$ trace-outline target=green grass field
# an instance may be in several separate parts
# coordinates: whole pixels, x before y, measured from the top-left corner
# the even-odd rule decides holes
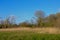
[[[0,40],[60,40],[60,34],[45,34],[33,32],[25,31],[12,31],[8,32],[5,31],[1,32],[0,33]]]

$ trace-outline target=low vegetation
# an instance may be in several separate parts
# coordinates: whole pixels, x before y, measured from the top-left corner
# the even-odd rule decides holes
[[[60,40],[60,34],[43,34],[34,32],[24,31],[12,31],[8,32],[4,31],[6,32],[0,32],[0,40]]]

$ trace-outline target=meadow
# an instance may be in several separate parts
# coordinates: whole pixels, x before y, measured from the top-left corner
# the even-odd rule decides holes
[[[14,31],[0,31],[0,40],[60,40],[60,34],[47,33],[40,33],[33,31],[23,30],[19,31],[15,30],[16,31],[12,30]],[[0,28],[0,30],[1,30],[1,29]]]

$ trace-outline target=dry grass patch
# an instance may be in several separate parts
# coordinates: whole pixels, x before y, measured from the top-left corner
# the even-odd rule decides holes
[[[39,33],[50,33],[59,34],[60,33],[60,29],[58,28],[46,27],[48,28],[32,28],[23,27],[19,28],[12,28],[0,29],[0,31],[31,31]]]

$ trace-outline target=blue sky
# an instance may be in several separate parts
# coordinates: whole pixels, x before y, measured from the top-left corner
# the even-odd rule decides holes
[[[4,18],[9,16],[12,15],[16,16],[17,21],[16,19],[17,23],[27,20],[29,20],[33,17],[36,10],[43,10],[46,14],[47,15],[52,14],[50,13],[55,13],[59,11],[60,11],[60,0],[0,0],[0,17]]]

